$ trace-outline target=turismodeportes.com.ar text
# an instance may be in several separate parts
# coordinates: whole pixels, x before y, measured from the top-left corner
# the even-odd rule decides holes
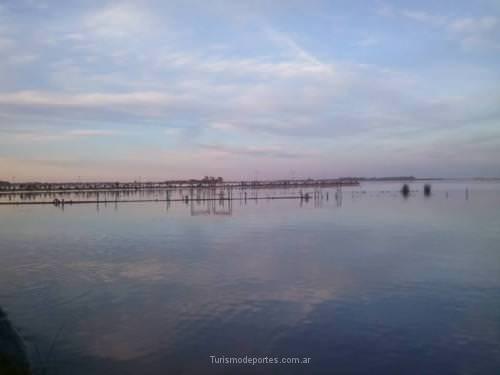
[[[273,364],[308,364],[312,361],[310,357],[273,357],[269,356],[263,357],[241,356],[218,356],[212,355],[209,357],[212,364],[223,365],[250,365]]]

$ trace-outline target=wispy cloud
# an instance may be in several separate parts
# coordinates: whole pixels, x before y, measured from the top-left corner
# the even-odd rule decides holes
[[[450,30],[460,33],[473,34],[489,32],[495,29],[500,26],[500,21],[497,17],[487,16],[482,17],[474,18],[469,17],[456,19],[449,23]]]
[[[435,15],[431,13],[423,11],[416,10],[412,10],[403,9],[400,14],[415,21],[422,22],[438,26],[446,25],[448,21],[447,17],[439,15]]]
[[[399,9],[385,5],[377,11],[381,15],[389,17],[397,16],[404,17],[411,20],[442,29],[447,34],[459,42],[461,46],[467,49],[487,48],[499,49],[500,47],[498,40],[500,36],[500,18],[495,16],[490,16],[460,17],[443,15],[421,10],[409,9]]]
[[[448,24],[448,29],[460,39],[462,46],[468,49],[473,49],[482,48],[486,49],[490,48],[498,50],[500,49],[500,44],[499,40],[500,36],[500,18],[489,16],[473,18],[469,17],[456,19]]]
[[[141,105],[167,105],[180,98],[160,92],[142,92],[120,93],[99,93],[77,94],[67,94],[37,91],[22,91],[12,93],[0,94],[0,104],[6,104],[14,106],[33,106],[56,107],[99,107]]]
[[[111,38],[121,38],[134,36],[152,30],[155,21],[154,16],[143,7],[138,4],[128,3],[114,4],[112,3],[105,7],[89,13],[83,18],[83,25],[86,32],[98,37]],[[82,34],[68,34],[71,36],[79,38],[82,37]]]
[[[292,55],[299,60],[305,61],[317,65],[323,65],[321,61],[316,57],[306,50],[301,46],[291,37],[283,32],[279,32],[271,28],[265,28],[266,32],[270,39],[279,47],[286,50],[290,51]]]
[[[0,51],[9,49],[10,48],[13,46],[14,46],[14,42],[12,39],[5,37],[0,36]]]
[[[38,59],[38,55],[34,54],[19,54],[17,55],[12,55],[8,57],[8,63],[18,65],[29,64],[34,62]]]
[[[250,146],[242,146],[238,147],[216,144],[203,144],[198,146],[205,150],[212,151],[223,157],[232,155],[235,156],[249,156],[259,158],[301,158],[309,156],[304,153],[287,150],[287,147],[277,146],[272,147]]]
[[[188,69],[211,74],[222,74],[236,76],[258,76],[286,78],[334,74],[334,68],[332,64],[322,62],[302,47],[289,36],[266,27],[264,34],[280,51],[284,52],[285,56],[268,56],[244,58],[229,57],[225,55],[202,54],[198,52],[181,52],[175,51],[163,53],[156,63],[158,67],[163,69],[176,68]],[[208,53],[213,52],[210,47]]]
[[[36,130],[34,129],[27,131],[19,131],[15,132],[9,131],[0,131],[0,134],[4,142],[6,141],[13,142],[24,142],[28,143],[33,142],[48,142],[71,141],[75,141],[86,138],[94,138],[115,136],[121,134],[115,130],[99,129],[76,129],[68,130],[40,129]]]

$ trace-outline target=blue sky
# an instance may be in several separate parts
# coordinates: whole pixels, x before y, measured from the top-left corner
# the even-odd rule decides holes
[[[0,0],[0,180],[116,180],[182,178],[215,175],[231,179],[263,178],[408,175],[457,177],[500,176],[500,2],[496,0],[470,1],[162,1],[74,1]]]

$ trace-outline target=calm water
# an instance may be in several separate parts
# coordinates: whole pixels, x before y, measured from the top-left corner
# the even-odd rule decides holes
[[[0,206],[0,303],[26,340],[35,363],[49,365],[49,374],[168,374],[229,373],[452,374],[498,374],[500,370],[500,184],[490,183],[433,183],[433,196],[424,199],[420,184],[411,185],[416,191],[406,200],[399,195],[400,184],[372,183],[344,190],[341,200],[335,200],[333,189],[323,202],[275,201],[233,202],[232,207],[211,207],[158,203],[139,203],[67,206],[64,210],[50,206]],[[311,357],[311,364],[287,365],[212,365],[209,356]]]

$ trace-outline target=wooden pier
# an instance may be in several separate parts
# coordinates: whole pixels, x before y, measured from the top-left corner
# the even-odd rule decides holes
[[[298,179],[276,180],[234,181],[210,180],[192,180],[179,180],[140,182],[136,181],[132,182],[53,182],[49,183],[37,182],[32,182],[4,183],[0,185],[0,194],[9,193],[48,192],[56,192],[115,191],[128,191],[151,190],[173,189],[186,188],[228,188],[251,189],[263,189],[297,187],[325,187],[346,186],[355,186],[359,185],[359,181],[350,179]]]
[[[124,203],[156,202],[182,202],[186,203],[193,202],[208,202],[213,201],[217,202],[230,201],[244,201],[267,200],[294,200],[292,199],[307,201],[312,200],[311,193],[307,193],[303,195],[275,196],[268,196],[241,198],[242,197],[204,198],[198,198],[190,199],[188,195],[184,198],[166,199],[134,199],[110,200],[106,199],[102,200],[97,199],[91,200],[61,200],[57,199],[50,201],[6,201],[0,202],[0,205],[53,205],[57,206],[85,204],[101,204]],[[313,198],[316,200],[320,198]]]
[[[359,182],[351,180],[328,179],[316,180],[309,179],[305,180],[278,180],[223,182],[219,180],[190,180],[184,181],[113,183],[23,183],[4,185],[0,193],[0,205],[41,205],[52,204],[56,206],[83,204],[94,204],[146,202],[203,202],[212,201],[216,202],[258,200],[295,199],[305,202],[312,200],[317,203],[324,199],[328,200],[328,193],[323,194],[322,188],[335,188],[340,191],[343,186],[357,186]]]

